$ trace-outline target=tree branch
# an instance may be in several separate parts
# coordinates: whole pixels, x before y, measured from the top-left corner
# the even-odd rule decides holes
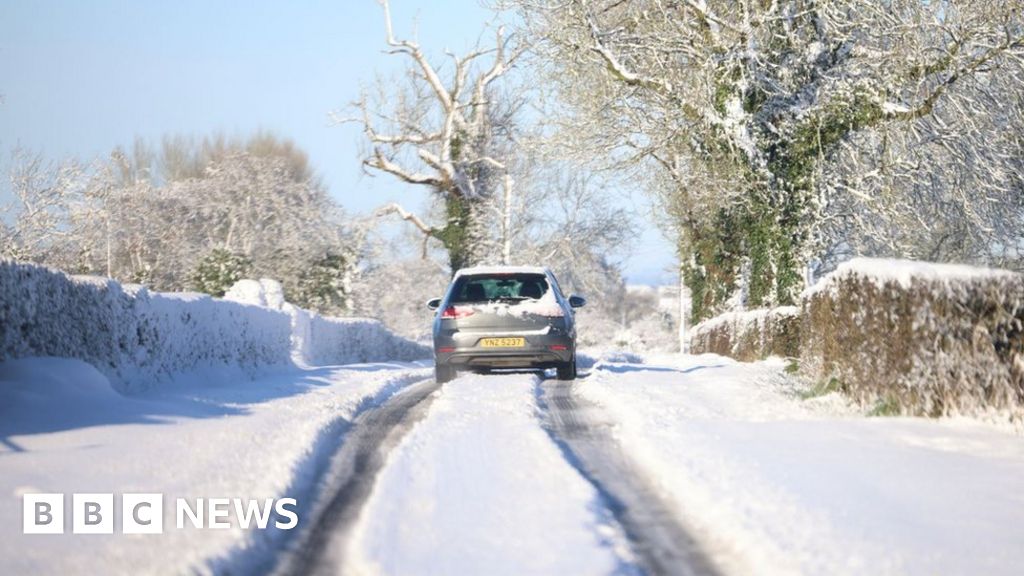
[[[379,149],[375,148],[373,158],[363,160],[363,165],[368,167],[392,174],[407,183],[421,185],[431,186],[437,188],[442,188],[443,182],[438,178],[418,173],[409,172],[400,166],[389,160]]]
[[[393,214],[398,214],[401,219],[412,224],[421,232],[429,237],[433,237],[436,233],[437,229],[428,225],[420,218],[416,215],[408,211],[398,204],[393,202],[383,206],[377,209],[374,214],[375,217],[381,217]]]
[[[452,95],[448,92],[436,71],[429,63],[417,44],[406,40],[398,41],[394,36],[389,4],[388,0],[378,0],[384,11],[387,39],[388,45],[395,47],[397,52],[408,54],[419,66],[425,78],[446,111],[451,112],[454,105]]]

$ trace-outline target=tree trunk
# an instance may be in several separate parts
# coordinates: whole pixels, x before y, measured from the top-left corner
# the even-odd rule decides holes
[[[475,264],[475,260],[473,252],[474,242],[472,231],[474,221],[473,214],[473,202],[459,195],[448,193],[445,198],[446,214],[446,225],[434,234],[443,244],[448,253],[452,275],[459,270]]]

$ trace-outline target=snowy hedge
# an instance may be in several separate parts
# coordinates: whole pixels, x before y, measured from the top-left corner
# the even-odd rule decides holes
[[[936,415],[979,412],[988,409],[1016,409],[1024,405],[1024,277],[1008,271],[902,261],[857,259],[844,264],[803,295],[801,361],[801,370],[819,379],[836,378],[842,388],[863,402],[886,402],[906,413]]]
[[[285,302],[281,285],[273,280],[263,279],[259,280],[241,280],[226,293],[225,299],[247,304],[279,310],[289,315],[292,328],[292,353],[295,361],[312,365],[335,364],[389,360],[406,361],[429,357],[431,353],[429,348],[397,336],[386,329],[382,323],[375,319],[326,317]]]
[[[905,413],[931,415],[970,414],[993,409],[1017,411],[1024,407],[1024,277],[1009,271],[895,260],[857,259],[847,262],[802,295],[801,307],[725,314],[695,326],[690,334],[693,352],[714,352],[747,361],[773,355],[800,357],[801,372],[819,381],[834,380],[838,387],[865,404],[884,404]]]
[[[82,359],[103,372],[121,390],[143,387],[177,373],[205,367],[230,366],[250,370],[260,366],[286,363],[290,357],[290,323],[287,315],[270,310],[256,310],[236,303],[217,301],[205,295],[152,293],[140,286],[122,286],[113,280],[91,277],[72,277],[48,268],[0,261],[0,360],[28,356],[49,356]]]
[[[690,340],[691,348],[694,353],[714,353],[731,357],[745,361],[760,359],[769,356],[795,357],[799,354],[800,334],[800,310],[796,307],[783,307],[774,309],[765,309],[727,313],[698,324],[690,331]]]
[[[124,286],[105,278],[71,276],[42,267],[0,260],[0,359],[39,356],[74,358],[89,362],[111,379],[112,383],[122,391],[136,390],[164,381],[174,374],[200,369],[225,367],[238,368],[251,373],[258,368],[289,363],[296,357],[311,363],[333,363],[414,358],[427,355],[424,348],[395,337],[374,321],[328,319],[293,307],[292,311],[215,299],[199,294],[167,294],[151,292],[140,286]],[[308,334],[301,338],[292,328],[303,325],[294,320],[299,313],[307,319]]]

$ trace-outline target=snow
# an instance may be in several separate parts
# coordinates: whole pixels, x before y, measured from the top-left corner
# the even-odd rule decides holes
[[[783,307],[727,312],[704,321],[691,328],[691,335],[710,331],[725,325],[731,325],[733,334],[738,336],[755,324],[763,321],[771,316],[795,316],[800,314],[800,308],[795,306],[781,306]]]
[[[263,278],[258,280],[242,279],[235,283],[224,295],[225,300],[233,301],[282,311],[285,303],[283,289],[280,283],[275,280]]]
[[[541,427],[536,412],[537,378],[529,374],[494,376],[466,376],[446,384],[425,417],[390,455],[389,461],[358,521],[348,555],[352,563],[343,573],[362,574],[488,574],[493,576],[531,574],[607,574],[630,565],[631,559],[620,531],[593,487],[565,460],[559,449]]]
[[[721,120],[721,126],[731,137],[733,143],[743,151],[751,159],[756,158],[758,153],[757,147],[749,130],[749,121],[750,115],[744,110],[741,100],[735,96],[730,96],[725,102],[725,113]],[[741,94],[743,87],[738,87]]]
[[[835,394],[800,401],[780,359],[748,364],[713,355],[647,357],[608,353],[597,358],[579,357],[592,368],[573,390],[596,408],[604,430],[631,460],[632,470],[650,481],[717,566],[732,574],[1016,574],[1024,560],[1024,498],[1024,444],[1017,435],[968,419],[865,418]],[[270,567],[273,552],[298,534],[275,530],[179,530],[168,524],[160,537],[21,535],[21,495],[39,492],[158,492],[170,497],[297,497],[300,518],[316,498],[316,483],[356,415],[387,400],[410,383],[428,377],[428,367],[398,363],[306,368],[285,366],[252,382],[241,369],[199,371],[142,394],[120,395],[106,376],[78,359],[32,358],[0,362],[0,505],[0,558],[9,573],[253,573]],[[539,377],[530,374],[465,375],[442,386],[424,416],[392,450],[345,544],[345,574],[633,574],[636,561],[608,504],[542,426]]]
[[[836,270],[822,278],[818,283],[804,291],[802,297],[806,299],[820,291],[830,289],[845,278],[862,277],[870,279],[879,287],[887,283],[893,283],[904,289],[910,288],[915,282],[926,282],[942,284],[997,279],[1012,279],[1020,276],[1016,273],[1008,270],[985,268],[956,264],[946,264],[894,259],[855,258],[839,265]]]
[[[904,114],[910,112],[910,108],[903,104],[886,101],[881,104],[882,112],[888,115],[900,114]]]
[[[491,302],[484,304],[465,304],[457,306],[458,309],[468,308],[476,312],[516,318],[522,318],[529,315],[548,316],[564,316],[564,312],[557,300],[553,290],[548,289],[539,299],[531,299],[513,302]],[[546,327],[543,333],[548,332]]]
[[[601,364],[578,389],[583,397],[599,405],[617,425],[615,435],[640,469],[655,480],[712,558],[730,574],[1017,574],[1024,559],[1024,500],[1018,497],[1024,484],[1024,447],[1019,437],[969,420],[882,419],[853,416],[846,410],[828,411],[829,404],[802,402],[789,392],[780,360],[746,364],[713,355],[670,357],[657,364]]]
[[[546,275],[548,271],[547,268],[535,266],[476,266],[458,270],[455,275],[456,278],[460,276],[471,275],[508,274],[537,274]]]
[[[311,369],[288,368],[255,381],[214,373],[179,378],[158,392],[127,397],[115,392],[107,378],[81,360],[34,358],[0,363],[0,519],[0,556],[5,574],[59,574],[250,573],[269,560],[272,545],[289,536],[285,531],[175,529],[173,513],[166,512],[171,500],[180,497],[276,498],[297,497],[301,523],[304,503],[310,503],[319,470],[344,433],[346,424],[364,409],[379,404],[412,381],[427,378],[431,370],[407,364],[371,364]],[[83,493],[157,492],[165,494],[165,530],[161,536],[93,535],[28,536],[21,534],[21,495],[34,492]]]

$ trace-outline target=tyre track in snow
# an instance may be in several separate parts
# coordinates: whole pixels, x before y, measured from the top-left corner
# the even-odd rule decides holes
[[[542,380],[537,387],[538,404],[546,414],[546,427],[553,440],[559,445],[568,461],[590,481],[606,500],[609,509],[622,527],[637,559],[647,574],[654,576],[692,576],[717,575],[718,571],[672,512],[671,508],[651,483],[638,473],[631,460],[611,434],[613,423],[603,418],[599,408],[573,394],[573,388],[581,382],[550,380]]]
[[[388,453],[427,411],[435,393],[442,386],[432,379],[410,386],[378,407],[366,410],[357,417],[339,450],[332,460],[319,501],[310,516],[313,521],[287,550],[283,553],[273,574],[280,575],[304,574],[337,574],[343,565],[344,544],[363,506],[370,495],[378,474],[386,463]]]

